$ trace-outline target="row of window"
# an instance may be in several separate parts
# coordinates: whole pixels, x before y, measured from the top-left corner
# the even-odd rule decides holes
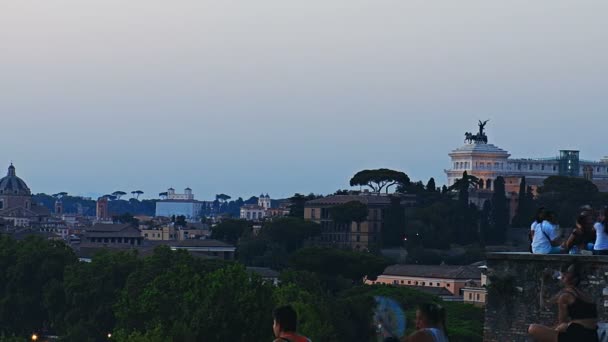
[[[384,219],[385,215],[385,210],[379,209],[369,209],[368,220],[379,220]],[[330,210],[329,208],[321,208],[320,213],[321,216],[320,219],[331,219]],[[311,208],[311,219],[317,219],[317,209],[315,208]]]
[[[432,282],[428,282],[428,285],[427,284],[427,282],[412,281],[408,280],[406,285],[423,286],[432,286],[439,287],[441,286],[439,282],[434,283]],[[399,282],[401,285],[405,285],[405,281],[403,280],[400,281],[400,282],[397,280],[393,280],[393,284],[395,285],[399,285]],[[450,287],[450,283],[446,284],[447,287]]]
[[[468,295],[468,300],[472,301],[473,299],[473,295],[474,294],[470,293]],[[480,295],[478,292],[475,296],[475,300],[478,301],[480,301]]]
[[[475,165],[475,169],[504,169],[504,163],[500,162],[496,162],[495,161],[493,165],[491,162],[484,163],[486,162],[476,162]],[[454,169],[469,169],[471,165],[469,162],[455,162],[454,165]]]

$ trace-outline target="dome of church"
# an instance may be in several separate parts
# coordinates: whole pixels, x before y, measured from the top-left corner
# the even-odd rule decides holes
[[[30,190],[25,182],[20,178],[16,176],[15,167],[11,164],[8,169],[8,174],[4,178],[0,179],[0,195],[16,195],[27,196],[31,195]]]

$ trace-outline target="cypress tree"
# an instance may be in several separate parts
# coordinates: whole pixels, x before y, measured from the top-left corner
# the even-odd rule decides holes
[[[521,178],[518,197],[518,204],[515,217],[513,219],[512,225],[515,227],[519,227],[523,226],[527,219],[527,215],[529,211],[529,206],[528,199],[526,191],[527,190],[525,176]]]
[[[436,192],[436,186],[435,181],[433,177],[431,177],[427,183],[426,188],[427,191],[430,192]]]
[[[508,204],[506,196],[504,177],[498,176],[494,182],[494,192],[492,196],[492,224],[493,222],[492,236],[487,239],[495,243],[502,244],[506,239],[506,231],[509,221],[509,213]]]

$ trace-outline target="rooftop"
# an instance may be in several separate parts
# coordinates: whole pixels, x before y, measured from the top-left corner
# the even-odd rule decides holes
[[[383,275],[405,276],[430,278],[453,279],[460,279],[464,280],[473,279],[481,279],[481,270],[476,266],[461,266],[439,265],[410,265],[398,264],[387,267],[383,273]]]
[[[363,193],[359,195],[333,195],[313,200],[306,202],[306,206],[325,205],[335,205],[344,204],[349,202],[356,201],[369,205],[390,205],[391,201],[391,197],[385,194],[379,194]]]

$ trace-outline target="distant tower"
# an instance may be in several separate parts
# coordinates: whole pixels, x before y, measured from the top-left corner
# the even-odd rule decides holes
[[[64,211],[63,208],[63,204],[60,198],[55,201],[55,207],[54,205],[55,211],[54,210],[55,214],[56,215],[58,216],[63,215]]]
[[[110,218],[109,213],[108,202],[108,198],[106,197],[100,197],[97,201],[96,212],[97,220],[104,221],[109,220]]]
[[[186,199],[189,200],[193,200],[194,198],[193,194],[192,193],[192,189],[190,188],[186,188],[184,191]]]
[[[264,195],[265,194],[261,194],[258,200],[258,205],[266,210],[271,208],[271,200],[268,194]]]
[[[169,188],[167,191],[167,199],[174,199],[175,193],[175,189],[173,188]]]

